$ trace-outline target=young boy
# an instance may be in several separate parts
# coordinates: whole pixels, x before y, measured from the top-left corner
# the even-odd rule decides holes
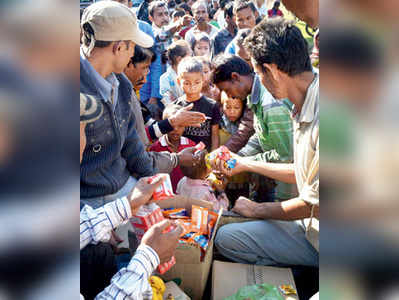
[[[206,146],[207,151],[216,150],[219,146],[219,137],[218,133],[219,129],[219,124],[221,117],[219,108],[216,102],[202,95],[201,93],[204,81],[203,68],[202,62],[197,57],[187,57],[181,61],[178,67],[178,76],[177,81],[184,91],[185,95],[176,100],[175,104],[182,106],[186,106],[192,103],[194,104],[192,110],[206,114],[207,120],[199,127],[186,127],[183,135],[197,143],[202,141]]]
[[[187,138],[182,136],[182,135],[186,127],[176,126],[174,130],[164,135],[150,147],[149,151],[160,152],[164,152],[177,153],[186,148],[195,146],[197,144],[191,140]],[[183,174],[181,171],[179,166],[175,167],[170,175],[173,189],[174,192],[176,192],[177,185],[181,178],[183,178]],[[174,104],[169,104],[165,109],[163,113],[163,120],[167,119],[174,115],[181,107]]]
[[[235,134],[237,132],[240,120],[243,114],[243,110],[244,106],[242,100],[238,98],[234,98],[228,97],[226,93],[222,91],[221,96],[221,100],[223,113],[222,118],[220,123],[219,138],[222,145],[227,142],[231,135]]]

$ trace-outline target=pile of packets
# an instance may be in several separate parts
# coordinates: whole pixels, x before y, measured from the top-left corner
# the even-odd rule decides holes
[[[231,154],[228,148],[224,146],[219,147],[219,148],[212,152],[207,154],[205,157],[206,166],[210,169],[212,169],[212,162],[213,162],[217,159],[219,159],[223,161],[226,168],[233,169],[236,165],[237,161],[231,157]]]
[[[183,232],[178,242],[184,244],[189,244],[198,245],[201,250],[201,260],[203,260],[211,237],[218,217],[218,214],[215,212],[199,206],[193,205],[192,208],[192,217],[190,218],[185,208],[177,208],[163,209],[162,212],[165,218],[168,218],[176,221],[183,228]]]
[[[164,219],[161,209],[158,205],[154,203],[149,203],[151,204],[141,206],[135,215],[130,219],[131,223],[135,230],[135,234],[140,242],[145,233],[151,226],[160,222]],[[163,183],[154,191],[153,195],[153,199],[157,201],[167,199],[173,196],[173,192],[171,183],[170,178],[168,174],[158,174],[154,176],[149,178],[149,184],[155,180],[160,177],[164,177],[165,179]],[[162,274],[169,270],[176,262],[174,255],[170,261],[158,266],[158,272]],[[167,232],[173,230],[172,225],[164,231]]]

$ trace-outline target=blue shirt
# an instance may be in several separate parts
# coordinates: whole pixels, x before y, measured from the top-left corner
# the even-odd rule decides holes
[[[147,77],[147,81],[140,90],[140,99],[143,103],[147,103],[150,98],[161,98],[160,91],[160,78],[162,74],[161,55],[156,51],[156,59],[150,66],[150,71]],[[154,32],[153,31],[152,26],[145,22],[140,20],[138,20],[139,29],[149,35],[155,40]]]
[[[81,61],[87,71],[90,75],[94,82],[101,96],[105,101],[113,104],[113,109],[115,109],[118,99],[118,93],[112,91],[117,91],[119,86],[119,82],[116,77],[114,73],[111,73],[107,78],[103,78],[94,68],[81,50],[80,53]]]
[[[227,46],[224,53],[226,54],[230,54],[235,55],[236,53],[234,41],[234,38]]]

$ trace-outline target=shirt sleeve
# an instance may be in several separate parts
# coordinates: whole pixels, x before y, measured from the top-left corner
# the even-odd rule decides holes
[[[246,157],[257,155],[257,154],[262,153],[262,149],[259,143],[259,141],[257,133],[254,133],[248,141],[246,145],[238,152],[238,155]]]
[[[160,262],[158,255],[151,247],[144,245],[140,245],[127,267],[121,269],[118,273],[114,275],[109,286],[94,299],[98,300],[113,299],[118,300],[127,299],[134,300],[143,299],[143,295],[152,300],[152,289],[148,280],[149,278]]]
[[[107,242],[110,238],[110,232],[131,217],[131,210],[129,202],[127,198],[123,197],[107,204],[102,207],[95,209],[87,205],[84,206],[80,212],[80,250],[90,243]]]
[[[141,177],[150,176],[154,175],[157,171],[155,165],[154,158],[149,155],[145,150],[144,146],[139,137],[136,131],[134,124],[135,120],[132,114],[128,128],[127,137],[121,151],[121,155],[126,159],[127,164],[127,168],[132,176],[136,176]]]

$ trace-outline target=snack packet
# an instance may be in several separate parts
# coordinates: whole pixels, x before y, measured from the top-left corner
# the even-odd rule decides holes
[[[175,219],[189,219],[189,216],[185,208],[175,208],[177,209],[172,208],[162,209],[163,216],[166,218]]]
[[[145,231],[149,229],[152,225],[157,223],[163,220],[164,218],[160,208],[157,204],[153,203],[149,203],[151,204],[141,206],[137,212],[134,216],[132,216],[130,220],[133,227],[138,228],[144,229]]]
[[[162,183],[153,193],[153,199],[156,201],[165,200],[170,198],[174,196],[173,190],[169,174],[161,173],[160,173],[149,178],[148,183],[150,184],[156,179],[160,177],[164,177],[165,179]]]
[[[208,237],[210,238],[211,236],[215,225],[218,217],[218,215],[217,213],[213,211],[209,211],[208,214],[208,225],[207,223],[208,229]]]
[[[192,232],[192,225],[191,220],[187,220],[179,219],[175,221],[183,228],[183,233],[180,235],[183,236],[188,233]]]
[[[175,257],[173,255],[169,262],[167,262],[159,265],[158,268],[158,272],[161,274],[163,274],[173,267],[176,263]]]
[[[194,242],[198,245],[199,245],[202,250],[205,251],[206,251],[207,248],[209,243],[209,239],[207,235],[199,234],[200,233],[196,233],[188,240]]]
[[[232,169],[234,168],[237,162],[236,159],[231,158],[231,154],[228,148],[224,146],[222,146],[210,153],[208,153],[205,157],[205,162],[206,166],[210,169],[212,169],[212,165],[213,163],[217,158],[223,161],[224,161],[225,168],[226,167]]]
[[[201,234],[206,234],[208,233],[208,229],[207,225],[208,221],[208,209],[194,205],[192,207],[192,230]]]

